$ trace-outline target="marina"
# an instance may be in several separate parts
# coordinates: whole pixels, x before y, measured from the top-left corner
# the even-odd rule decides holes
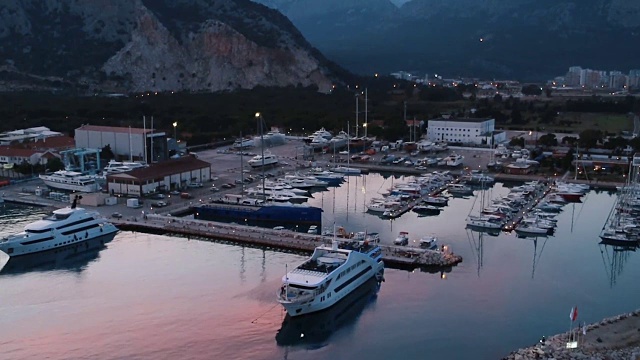
[[[229,336],[209,331],[189,336],[215,343],[221,356],[250,358],[257,354],[265,358],[346,356],[342,343],[370,334],[371,321],[383,325],[399,335],[409,325],[417,333],[380,339],[375,351],[356,345],[357,354],[415,357],[427,350],[441,358],[496,358],[531,342],[531,338],[562,331],[554,319],[557,312],[548,310],[549,302],[563,308],[566,301],[577,302],[590,309],[589,320],[632,309],[637,290],[624,267],[638,266],[632,250],[619,251],[592,237],[605,222],[602,207],[612,208],[617,184],[599,184],[577,195],[563,177],[523,176],[492,174],[496,181],[490,184],[466,184],[465,169],[436,168],[413,175],[389,165],[386,172],[337,177],[323,169],[331,169],[330,163],[297,161],[276,147],[270,150],[277,155],[281,165],[267,169],[240,169],[237,155],[200,152],[199,158],[220,164],[210,181],[188,187],[181,192],[169,192],[160,199],[154,195],[139,198],[117,197],[117,204],[92,207],[120,229],[113,241],[86,250],[74,245],[32,260],[10,259],[0,273],[3,289],[17,286],[13,308],[38,296],[19,301],[20,293],[31,294],[13,280],[29,278],[35,269],[77,269],[72,271],[49,270],[40,274],[57,279],[56,283],[72,295],[76,285],[67,285],[69,273],[77,273],[89,289],[80,290],[130,319],[136,319],[141,329],[153,328],[156,321],[171,321],[181,330],[209,320],[229,330]],[[334,234],[363,245],[367,238],[379,247],[385,265],[384,282],[376,286],[363,285],[325,311],[311,314],[313,323],[288,314],[273,296],[283,284],[283,276],[302,264],[317,247],[331,248]],[[309,225],[295,222],[251,227],[243,217],[221,222],[197,219],[197,211],[224,197],[243,199],[243,191],[260,183],[263,174],[276,184],[290,183],[313,172],[333,182],[333,186],[310,187],[305,207],[321,209],[320,222]],[[65,207],[73,196],[44,196],[37,179],[3,188],[6,210],[18,202],[47,206],[29,213]],[[109,284],[117,278],[118,299],[128,286],[145,299],[142,309],[154,304],[163,308],[171,306],[164,316],[145,322],[146,315],[122,307],[101,292],[107,272]],[[466,226],[468,216],[488,210],[501,220],[497,231]],[[375,201],[387,201],[394,206],[394,201],[414,206],[393,218],[367,208]],[[513,311],[536,313],[524,316],[533,323],[515,337],[511,329],[522,322],[504,315],[503,303]],[[118,350],[108,345],[97,346],[97,353],[129,358],[135,349],[125,346]],[[558,290],[555,279],[559,271],[579,274],[578,281]],[[173,338],[158,327],[153,336],[179,348],[189,341]],[[453,351],[437,336],[455,334],[465,342]],[[610,293],[605,299],[586,300],[579,296],[585,290]],[[206,300],[205,310],[183,308],[185,302]],[[449,191],[450,185],[458,183],[472,188],[456,195]],[[3,334],[7,340],[1,344],[15,350],[16,336]],[[418,326],[424,322],[446,324],[435,330]],[[43,354],[43,349],[33,344],[16,353],[27,354],[30,348]],[[485,345],[499,335],[505,338],[489,349]],[[479,335],[469,327],[488,327],[487,334]],[[334,263],[333,257],[322,257],[318,266]],[[48,288],[33,278],[31,286]],[[406,234],[399,245],[394,243],[400,233]],[[486,311],[477,312],[477,302],[483,303]],[[458,149],[465,159],[478,159]],[[425,306],[439,308],[438,312],[424,311]],[[104,195],[87,193],[85,200]],[[533,300],[544,294],[544,305]],[[504,299],[504,292],[519,294]],[[71,328],[67,332],[74,335],[80,329]],[[428,206],[439,209],[412,210]],[[127,326],[116,320],[116,327]],[[508,211],[509,219],[499,214]],[[47,320],[55,325],[57,317]],[[56,301],[47,306],[56,309]],[[192,352],[183,348],[181,354]]]

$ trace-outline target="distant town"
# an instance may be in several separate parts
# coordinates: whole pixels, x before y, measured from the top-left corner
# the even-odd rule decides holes
[[[575,96],[582,93],[605,95],[630,95],[640,90],[640,69],[631,69],[628,74],[615,70],[596,70],[572,65],[564,76],[559,76],[540,84],[540,95],[543,91],[552,92],[557,96],[568,95]],[[533,84],[506,79],[502,80],[483,80],[476,78],[448,78],[438,74],[429,74],[419,75],[406,71],[399,71],[389,74],[393,78],[410,81],[420,84],[432,86],[455,87],[461,84],[474,84],[477,88],[476,97],[491,97],[497,94],[518,97],[525,95],[536,95],[518,90]]]

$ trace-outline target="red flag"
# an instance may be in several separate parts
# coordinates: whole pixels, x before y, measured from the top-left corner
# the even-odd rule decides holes
[[[578,314],[578,310],[577,306],[571,309],[570,316],[571,321],[575,321],[577,318]]]

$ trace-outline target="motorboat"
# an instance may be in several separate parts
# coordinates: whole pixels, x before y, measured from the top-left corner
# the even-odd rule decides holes
[[[433,235],[428,235],[430,236],[425,236],[420,239],[419,241],[420,247],[427,249],[434,250],[438,248],[437,239],[437,237]]]
[[[65,170],[61,170],[50,174],[38,176],[48,187],[59,189],[76,192],[95,192],[101,189],[95,176],[82,174],[84,173]]]
[[[548,233],[548,229],[546,229],[530,224],[523,223],[523,224],[518,226],[515,228],[515,232],[519,235],[531,235],[546,236]]]
[[[11,257],[35,253],[55,249],[78,245],[93,239],[100,239],[106,242],[111,241],[118,231],[116,227],[105,219],[97,212],[92,212],[76,206],[80,197],[76,196],[69,207],[55,210],[40,220],[27,224],[22,232],[0,239],[0,250]]]
[[[438,206],[443,207],[448,205],[448,199],[444,197],[440,196],[428,196],[424,198],[423,202],[428,205]]]
[[[400,232],[398,236],[394,241],[393,243],[396,245],[408,245],[409,241],[409,236],[408,232],[403,232],[405,231],[401,232]]]
[[[321,149],[328,146],[330,144],[330,140],[320,136],[315,136],[309,143],[310,146],[315,150]]]
[[[502,229],[503,223],[504,220],[501,217],[492,215],[482,215],[480,216],[470,216],[466,221],[467,226],[482,229],[497,230]]]
[[[361,170],[357,168],[342,166],[338,166],[334,168],[333,167],[332,171],[337,173],[341,173],[347,175],[357,175],[361,174]]]
[[[333,138],[332,134],[323,127],[322,128],[316,131],[312,134],[305,138],[305,141],[311,143],[314,139],[318,138],[322,138],[326,140],[329,140]]]
[[[341,184],[344,180],[344,175],[328,171],[321,168],[315,168],[310,171],[309,174],[319,180],[327,182],[330,185],[337,185]]]
[[[388,211],[392,211],[398,209],[402,204],[400,201],[388,199],[372,199],[370,203],[366,205],[368,211],[375,213],[384,213]]]
[[[412,212],[413,211],[420,214],[432,215],[436,215],[440,214],[440,213],[442,209],[443,208],[431,205],[417,205],[412,208]]]
[[[384,264],[382,260],[382,249],[376,244],[365,240],[361,241],[339,240],[334,238],[331,245],[323,245],[316,247],[311,257],[306,261],[284,275],[282,279],[282,285],[276,294],[277,301],[283,305],[289,316],[299,316],[320,311],[329,308],[351,293],[369,280],[374,278],[378,281],[382,281],[384,273]]]
[[[274,165],[278,163],[278,159],[276,155],[272,154],[269,152],[265,152],[264,155],[257,155],[247,161],[249,165],[254,168],[272,165]]]
[[[453,154],[448,157],[446,164],[446,165],[450,167],[457,167],[462,165],[464,160],[464,157],[461,155],[457,154]]]
[[[470,187],[466,185],[462,184],[450,184],[447,189],[450,194],[454,195],[463,196],[472,195],[474,190]]]

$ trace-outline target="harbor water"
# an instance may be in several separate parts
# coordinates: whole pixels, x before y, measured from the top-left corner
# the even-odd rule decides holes
[[[598,235],[615,200],[615,193],[591,190],[580,203],[566,205],[558,217],[558,227],[552,237],[520,238],[509,232],[494,236],[466,230],[465,218],[480,206],[482,196],[451,199],[440,215],[421,217],[411,211],[392,221],[365,212],[365,204],[405,178],[372,174],[348,179],[341,187],[315,193],[309,203],[323,208],[323,226],[344,226],[347,231],[379,232],[383,243],[391,243],[401,230],[408,232],[412,241],[426,235],[436,235],[440,244],[446,244],[465,259],[460,265],[441,272],[406,271],[387,268],[383,285],[368,284],[331,310],[309,317],[289,319],[274,298],[285,271],[305,260],[305,255],[178,237],[122,232],[105,245],[13,259],[0,254],[0,315],[0,359],[391,359],[498,359],[513,350],[536,342],[543,336],[568,331],[570,308],[579,306],[578,323],[589,322],[638,308],[640,256],[636,252],[599,244]],[[21,230],[24,225],[42,216],[43,209],[4,204],[0,209],[0,234],[4,235]],[[488,199],[508,193],[510,185],[498,183],[484,193]]]

